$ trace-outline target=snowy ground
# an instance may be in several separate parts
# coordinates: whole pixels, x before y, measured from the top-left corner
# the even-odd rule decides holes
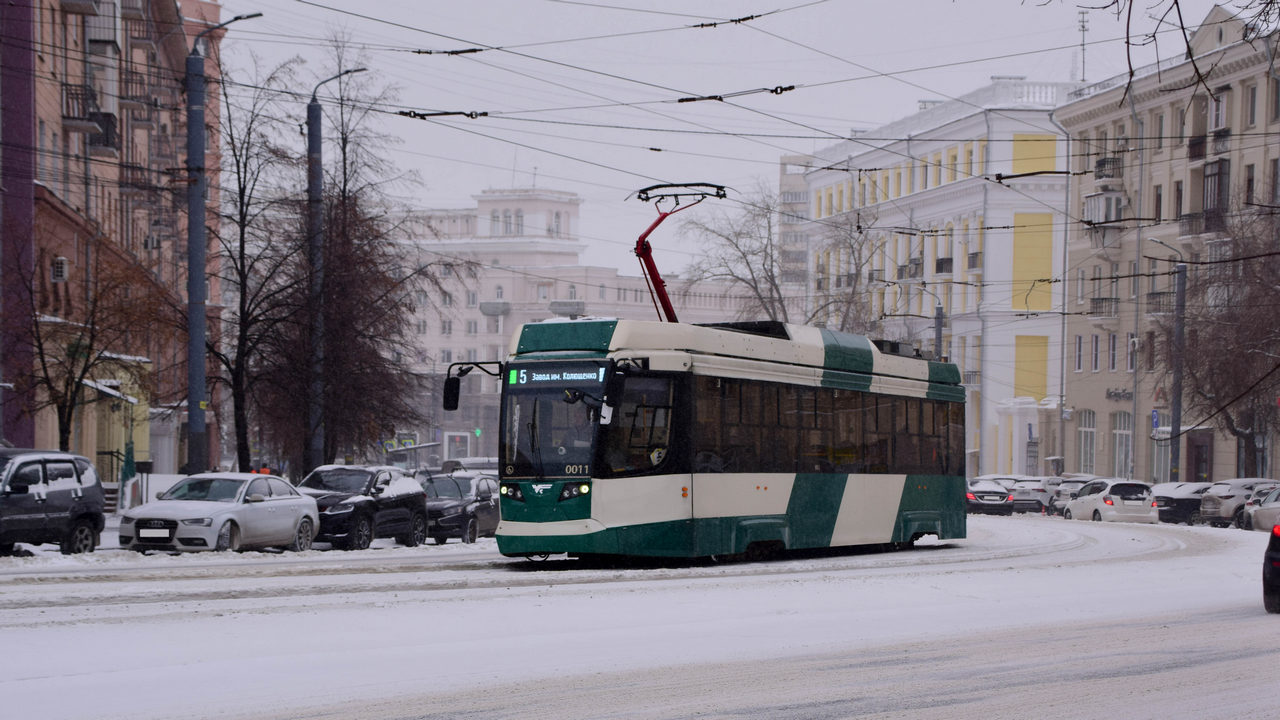
[[[47,545],[28,557],[0,558],[0,645],[7,663],[0,685],[0,718],[555,718],[1120,717],[1133,718],[1272,717],[1277,622],[1261,606],[1259,576],[1266,534],[1224,529],[1089,523],[1030,516],[970,519],[970,538],[897,553],[871,553],[689,568],[584,569],[563,561],[538,564],[501,558],[493,541],[400,549],[384,542],[365,552],[260,553],[142,557],[107,546],[93,555],[64,557]]]

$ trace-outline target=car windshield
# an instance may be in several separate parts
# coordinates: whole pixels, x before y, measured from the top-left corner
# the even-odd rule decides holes
[[[161,500],[179,500],[202,501],[235,502],[241,488],[246,484],[244,480],[229,478],[204,478],[195,477],[185,479],[172,487],[161,496]]]
[[[317,469],[305,478],[298,486],[301,487],[332,492],[359,494],[365,491],[371,474],[368,470],[357,468],[332,468],[330,469]]]
[[[1146,499],[1149,495],[1149,487],[1143,484],[1135,483],[1116,483],[1110,487],[1107,494],[1121,498],[1123,500],[1139,500]]]
[[[445,499],[460,499],[463,495],[459,487],[459,480],[449,477],[441,477],[427,480],[423,486],[428,498]]]

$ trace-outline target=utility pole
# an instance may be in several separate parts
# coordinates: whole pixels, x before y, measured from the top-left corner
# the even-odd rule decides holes
[[[1170,456],[1170,482],[1180,482],[1180,458],[1182,418],[1182,383],[1184,340],[1186,283],[1187,265],[1179,262],[1175,268],[1175,309],[1171,366],[1172,365]]]
[[[206,208],[207,178],[206,174],[205,87],[204,60],[199,51],[199,42],[206,35],[239,20],[259,17],[262,13],[235,16],[226,22],[207,28],[196,35],[185,65],[186,112],[187,122],[187,211],[188,277],[187,282],[188,328],[187,457],[186,470],[187,474],[203,472],[209,469],[208,446],[205,416],[207,406],[206,351]]]
[[[350,74],[365,71],[366,67],[343,71],[316,84],[307,107],[308,232],[308,259],[311,270],[309,293],[311,328],[310,362],[307,405],[308,411],[307,438],[303,470],[305,474],[323,463],[324,455],[323,397],[324,391],[324,316],[323,307],[324,251],[323,172],[322,157],[322,110],[317,98],[318,89],[324,84]]]
[[[935,305],[934,328],[934,345],[935,347],[934,360],[940,362],[944,360],[942,351],[943,345],[943,330],[946,318],[944,309],[940,301]]]

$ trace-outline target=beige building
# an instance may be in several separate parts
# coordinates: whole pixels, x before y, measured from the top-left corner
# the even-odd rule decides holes
[[[1175,305],[1172,270],[1176,261],[1185,260],[1195,273],[1198,261],[1229,253],[1226,218],[1249,200],[1274,204],[1280,148],[1280,84],[1275,73],[1277,34],[1246,41],[1246,26],[1223,7],[1215,7],[1190,37],[1195,63],[1181,55],[1156,65],[1139,68],[1129,84],[1128,74],[1080,89],[1053,115],[1069,133],[1075,178],[1069,209],[1073,218],[1065,276],[1069,312],[1066,330],[1066,470],[1158,482],[1170,480],[1171,380],[1155,357],[1165,338],[1160,322],[1169,319]],[[1258,467],[1240,467],[1235,438],[1215,429],[1207,419],[1183,413],[1179,480],[1208,480],[1269,474],[1266,447]]]
[[[1062,449],[1056,419],[1061,402],[1062,285],[1051,280],[1062,274],[1068,159],[1065,134],[1051,121],[1050,113],[1077,84],[1032,81],[1020,76],[996,76],[990,84],[946,101],[922,102],[917,113],[816,152],[815,168],[806,174],[810,221],[804,226],[812,246],[811,304],[820,309],[815,321],[836,328],[849,321],[840,314],[854,312],[876,325],[871,334],[931,355],[937,350],[960,367],[967,388],[967,471],[971,476],[986,473],[1048,474],[1054,470]]]
[[[581,265],[585,244],[578,237],[580,197],[572,193],[538,188],[486,190],[475,196],[476,208],[428,212],[422,219],[416,247],[422,262],[473,263],[474,277],[456,270],[440,298],[423,294],[416,304],[414,357],[417,371],[437,377],[430,384],[437,389],[451,363],[505,360],[513,333],[522,323],[557,318],[592,316],[660,320],[643,277],[620,275],[616,269]],[[496,456],[500,382],[476,370],[463,379],[464,400],[457,411],[445,413],[435,392],[425,400],[433,422],[413,434],[419,443],[440,442],[435,459]],[[685,287],[673,268],[660,268],[680,322],[713,322],[737,319],[737,305],[727,287],[703,282],[692,289]],[[675,225],[663,225],[657,232],[674,232]]]
[[[183,308],[186,294],[185,115],[182,81],[193,39],[219,23],[221,7],[213,1],[135,0],[36,0],[7,6],[2,15],[5,52],[0,88],[4,117],[0,167],[4,167],[4,283],[9,320],[23,301],[32,306],[43,328],[53,330],[88,323],[106,277],[125,278],[137,295],[161,296],[168,307]],[[95,460],[105,480],[117,479],[128,446],[138,461],[154,461],[156,472],[175,472],[185,457],[184,404],[157,407],[182,397],[186,379],[185,338],[159,322],[137,322],[98,342],[105,361],[83,383],[85,391],[70,438],[71,449]],[[32,414],[27,411],[47,395],[31,389],[38,358],[21,353],[22,342],[6,336],[5,359],[5,440],[42,447],[58,447],[58,424],[51,408]],[[216,89],[211,82],[207,105],[209,208],[217,207],[218,106]],[[199,50],[206,58],[216,51],[224,31],[216,30],[201,37]],[[209,413],[210,457],[217,458],[217,424]],[[211,297],[218,298],[217,274],[210,271]],[[210,305],[210,336],[214,336],[217,308]],[[216,63],[206,62],[206,77],[217,78]]]

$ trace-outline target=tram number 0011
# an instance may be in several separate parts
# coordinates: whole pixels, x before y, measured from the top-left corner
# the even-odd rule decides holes
[[[589,464],[571,464],[564,467],[564,474],[569,475],[590,475]]]

